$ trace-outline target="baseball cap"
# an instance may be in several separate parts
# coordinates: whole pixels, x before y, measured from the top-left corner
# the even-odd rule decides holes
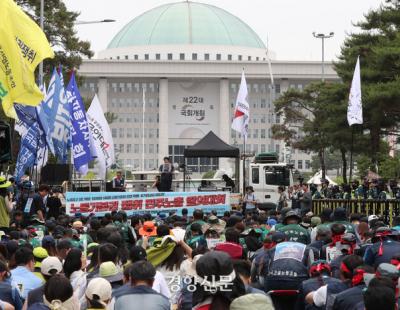
[[[41,273],[44,275],[49,276],[53,275],[49,272],[52,270],[55,270],[57,274],[61,272],[63,268],[61,261],[56,257],[54,256],[49,256],[42,261],[41,268]]]
[[[135,246],[131,248],[129,257],[130,257],[131,262],[133,263],[137,261],[144,260],[146,260],[147,256],[147,254],[143,247],[141,246]]]
[[[85,296],[90,300],[96,300],[98,301],[105,306],[106,306],[106,302],[110,300],[112,295],[112,288],[110,283],[106,280],[102,278],[95,278],[90,281],[86,289]]]
[[[33,254],[35,258],[39,259],[43,259],[47,257],[48,257],[48,253],[46,249],[42,247],[37,247],[33,249]]]
[[[42,247],[46,248],[51,247],[56,245],[55,241],[53,237],[49,235],[45,236],[44,236],[42,240]]]
[[[379,217],[377,215],[373,214],[374,215],[369,215],[368,218],[368,222],[372,221],[373,220],[379,220]]]
[[[286,240],[286,234],[282,232],[275,232],[273,233],[271,238],[272,242],[278,243],[283,242]]]

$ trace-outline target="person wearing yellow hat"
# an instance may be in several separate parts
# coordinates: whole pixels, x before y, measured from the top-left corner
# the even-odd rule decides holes
[[[7,189],[12,185],[11,182],[7,181],[5,177],[1,176],[0,177],[0,230],[2,230],[7,231],[9,227],[10,215],[9,215],[12,209],[12,202],[13,198],[11,193]]]
[[[35,262],[34,269],[34,273],[38,278],[42,280],[43,284],[45,281],[45,280],[41,272],[41,269],[42,261],[49,256],[47,251],[45,248],[41,247],[37,247],[33,249],[33,253]]]

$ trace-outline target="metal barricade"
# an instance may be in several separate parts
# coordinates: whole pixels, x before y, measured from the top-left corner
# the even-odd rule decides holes
[[[368,215],[375,214],[383,218],[385,222],[391,225],[394,217],[400,215],[399,212],[400,200],[393,199],[383,200],[374,200],[370,199],[364,200],[350,199],[352,200],[334,199],[320,199],[316,200],[313,200],[313,214],[321,214],[323,209],[326,208],[335,209],[339,207],[345,208],[348,213],[360,213]]]

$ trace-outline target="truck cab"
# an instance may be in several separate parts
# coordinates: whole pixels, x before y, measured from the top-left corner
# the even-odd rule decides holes
[[[285,163],[279,163],[278,156],[276,153],[263,153],[255,156],[254,161],[250,164],[249,183],[253,188],[257,200],[258,200],[260,209],[275,209],[277,206],[279,198],[278,189],[279,186],[284,186],[287,193],[288,187],[293,186],[293,180],[292,165]]]

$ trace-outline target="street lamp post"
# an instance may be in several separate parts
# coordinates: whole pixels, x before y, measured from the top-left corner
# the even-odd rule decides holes
[[[76,21],[75,24],[76,25],[93,24],[102,23],[109,23],[116,22],[116,20],[112,19],[102,19],[104,20],[90,21]]]
[[[319,33],[313,32],[313,36],[318,39],[321,39],[322,41],[322,74],[321,78],[323,83],[325,79],[324,56],[324,40],[330,38],[331,38],[334,36],[334,32],[331,32],[328,34]]]

